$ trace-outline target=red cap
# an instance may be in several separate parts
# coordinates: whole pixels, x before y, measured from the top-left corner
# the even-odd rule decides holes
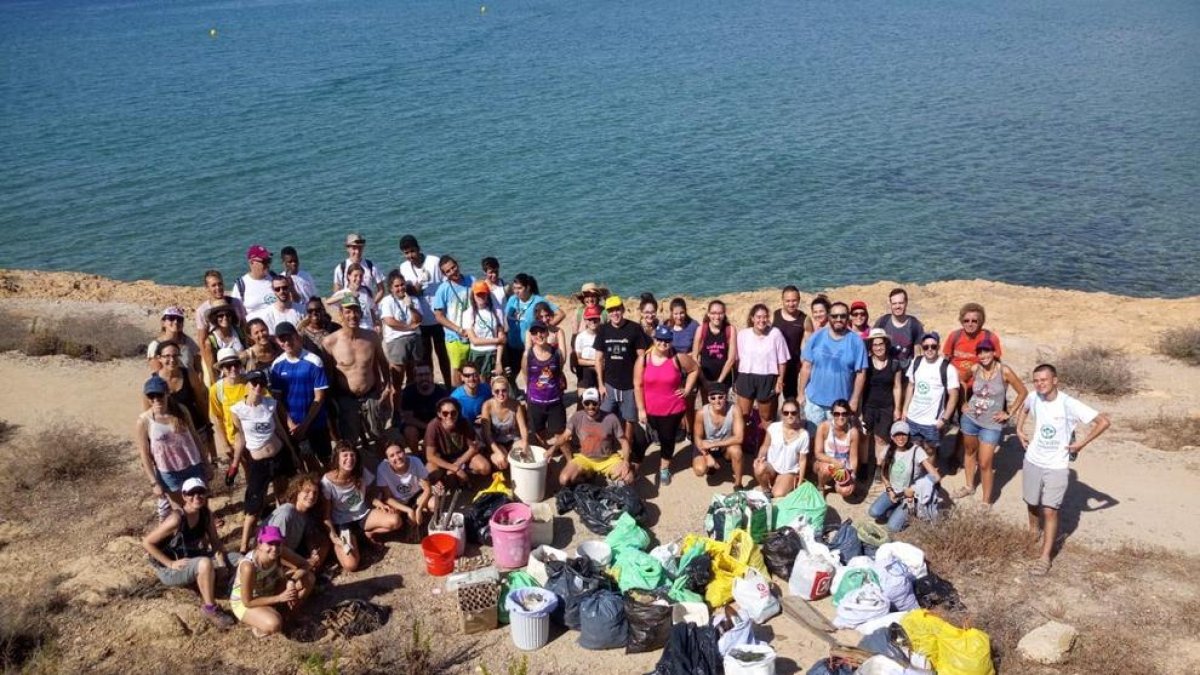
[[[249,247],[246,254],[247,260],[252,260],[256,259],[263,260],[268,260],[272,257],[269,251],[264,246],[256,244]]]
[[[864,301],[860,300],[854,300],[850,307],[851,311],[860,309],[863,310],[867,310],[867,305]]]
[[[592,305],[585,308],[583,315],[584,319],[598,319],[602,317],[602,313],[599,307],[594,305]]]

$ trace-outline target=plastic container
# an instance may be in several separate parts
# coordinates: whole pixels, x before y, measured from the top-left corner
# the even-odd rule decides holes
[[[775,668],[776,652],[768,645],[757,644],[753,645],[742,645],[733,647],[723,659],[724,671],[726,675],[775,675]]]
[[[461,587],[481,583],[490,582],[498,585],[500,580],[499,571],[493,566],[488,566],[466,572],[459,572],[451,574],[446,577],[445,586],[446,590],[451,592],[456,591]]]
[[[516,497],[526,504],[532,504],[544,500],[547,475],[547,463],[545,459],[546,449],[541,447],[532,445],[527,448],[534,457],[534,462],[522,462],[509,457],[510,469]]]
[[[543,545],[552,546],[554,542],[554,533],[555,507],[551,503],[543,502],[530,505],[533,515],[534,521],[532,533],[532,542],[535,547]]]
[[[427,571],[432,576],[444,576],[453,572],[455,560],[457,556],[457,541],[453,536],[443,533],[437,533],[425,537],[421,544],[426,563]]]
[[[493,553],[496,566],[504,571],[526,567],[532,546],[531,542],[533,521],[531,509],[525,504],[512,503],[502,506],[494,512],[489,524],[493,542]]]
[[[697,626],[705,626],[709,625],[710,615],[707,605],[703,602],[679,602],[672,605],[672,624],[686,623],[690,623]]]
[[[541,585],[545,585],[548,579],[548,572],[546,568],[546,563],[552,561],[566,562],[570,557],[565,551],[544,545],[539,545],[532,550],[525,571]]]
[[[449,529],[439,529],[431,525],[429,529],[429,534],[442,533],[447,534],[454,537],[457,541],[456,555],[461,557],[464,553],[465,549],[465,522],[463,513],[455,513],[451,515]]]
[[[553,592],[539,588],[520,588],[511,590],[504,600],[506,609],[509,614],[512,639],[517,648],[526,651],[538,650],[549,641],[549,616],[560,600]]]
[[[611,564],[612,556],[612,549],[607,543],[601,540],[589,540],[580,543],[576,548],[576,556],[589,559],[595,569],[602,570],[606,568]]]

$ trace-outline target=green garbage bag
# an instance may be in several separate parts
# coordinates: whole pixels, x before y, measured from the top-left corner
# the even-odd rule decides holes
[[[856,590],[869,581],[879,587],[880,581],[875,571],[868,567],[846,567],[841,573],[833,590],[834,605],[839,605],[843,598],[851,592]]]
[[[705,517],[705,534],[716,541],[722,542],[727,541],[731,533],[735,530],[744,528],[749,510],[747,506],[745,494],[741,492],[736,492],[730,495],[713,495]]]
[[[802,517],[813,527],[815,532],[823,532],[827,506],[824,499],[815,485],[809,482],[805,481],[787,495],[779,499],[774,505],[774,529],[785,526],[798,517]]]
[[[755,544],[761,544],[772,529],[772,521],[773,507],[770,497],[758,490],[745,491],[747,522],[744,528],[749,532]]]
[[[668,593],[668,598],[674,602],[689,602],[704,603],[704,596],[688,589],[688,579],[686,575],[681,575],[672,583]]]
[[[605,540],[613,552],[615,558],[618,551],[622,549],[630,548],[645,552],[649,547],[651,542],[649,533],[638,525],[632,516],[626,512],[621,515],[614,524],[613,528],[607,536]]]
[[[498,616],[500,624],[505,624],[509,623],[509,615],[505,601],[510,591],[519,588],[536,588],[540,586],[536,580],[526,572],[518,570],[509,573],[502,581],[500,592],[500,600],[498,604]]]
[[[663,567],[657,559],[643,552],[633,548],[623,548],[616,553],[612,567],[612,573],[617,579],[619,589],[623,592],[633,589],[640,589],[649,590],[657,588],[665,583],[665,577]]]

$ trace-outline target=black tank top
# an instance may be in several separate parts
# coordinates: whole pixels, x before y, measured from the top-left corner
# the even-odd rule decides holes
[[[801,359],[801,347],[805,331],[806,313],[797,310],[798,320],[789,320],[784,318],[780,309],[776,309],[774,312],[772,325],[780,330],[783,335],[790,354],[789,363],[799,363]]]
[[[173,536],[164,551],[167,555],[176,560],[207,555],[209,550],[205,539],[208,533],[208,526],[210,514],[209,510],[206,506],[200,512],[195,526],[189,527],[186,514],[180,510],[175,510],[180,519],[180,527]]]
[[[169,394],[171,400],[188,411],[193,424],[198,431],[207,430],[212,425],[204,423],[195,393],[190,383],[188,368],[180,368],[183,385],[178,391],[174,391]]]
[[[724,366],[729,354],[728,326],[722,328],[717,334],[713,334],[707,325],[702,327],[703,337],[700,352],[700,364],[702,372],[707,380],[717,380]]]

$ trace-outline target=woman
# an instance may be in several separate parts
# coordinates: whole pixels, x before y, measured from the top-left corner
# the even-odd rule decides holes
[[[598,306],[588,306],[583,313],[583,327],[575,333],[572,343],[572,350],[570,356],[570,365],[577,378],[577,395],[581,398],[584,390],[598,386],[598,380],[595,368],[597,351],[595,347],[596,332],[600,325],[601,319],[604,314]]]
[[[783,305],[773,313],[772,325],[783,334],[790,356],[783,377],[784,382],[782,392],[784,399],[797,397],[803,339],[806,333],[811,327],[811,323],[805,313],[800,308],[800,292],[795,286],[789,285],[782,290],[781,300]]]
[[[854,300],[850,307],[850,330],[864,339],[868,338],[871,326],[867,304],[861,300]]]
[[[526,336],[535,319],[534,308],[546,299],[540,295],[536,279],[525,273],[519,273],[513,277],[512,294],[508,299],[505,308],[505,316],[507,328],[507,344],[503,356],[504,374],[512,379],[520,373],[526,347]],[[551,304],[555,314],[551,324],[558,325],[565,317],[565,312]]]
[[[223,348],[232,348],[240,355],[250,343],[241,329],[236,308],[224,299],[212,300],[205,315],[207,324],[212,328],[208,332],[201,350],[206,377],[213,383],[219,378],[219,370],[216,366],[216,355]]]
[[[697,332],[694,338],[693,347],[690,353],[698,355],[701,372],[700,382],[704,397],[708,396],[712,383],[721,382],[728,386],[732,384],[732,373],[738,358],[734,326],[727,320],[726,307],[722,300],[713,300],[708,304],[705,323]]]
[[[670,310],[670,315],[666,325],[672,332],[672,348],[675,353],[688,355],[695,362],[697,356],[693,351],[696,335],[701,325],[688,314],[686,302],[681,296],[672,299],[669,306]],[[685,402],[685,419],[683,428],[685,437],[689,436],[694,425],[695,418],[696,398],[698,391],[698,387],[693,387],[692,392]]]
[[[658,303],[653,293],[641,293],[639,301],[640,325],[647,336],[653,338],[654,332],[660,322],[657,314],[658,308]]]
[[[567,385],[564,368],[565,361],[560,349],[549,345],[549,327],[540,322],[532,325],[529,333],[531,345],[525,354],[521,370],[526,382],[526,401],[530,419],[530,430],[537,444],[547,449],[546,458],[552,457],[557,448],[558,439],[566,426],[566,416],[563,398]]]
[[[738,374],[734,385],[738,406],[747,424],[751,424],[751,408],[757,406],[761,426],[765,426],[768,420],[774,419],[774,407],[777,399],[782,392],[783,378],[790,357],[782,332],[770,325],[770,311],[765,304],[760,303],[752,306],[747,319],[747,327],[740,330],[737,335]],[[748,429],[747,437],[756,440],[759,429]]]
[[[927,473],[940,481],[941,477],[932,460],[923,447],[911,443],[910,429],[906,421],[896,421],[891,428],[891,442],[885,455],[882,470],[885,490],[868,509],[869,516],[881,523],[885,521],[890,532],[899,532],[907,526],[915,495],[914,484]]]
[[[322,494],[325,502],[325,527],[338,562],[345,572],[357,571],[361,562],[360,551],[363,537],[374,544],[379,536],[399,530],[404,525],[400,514],[392,507],[374,495],[375,476],[360,465],[357,452],[351,444],[340,440],[335,447],[332,468],[321,479]]]
[[[408,455],[400,441],[394,440],[389,442],[385,450],[385,457],[377,466],[375,486],[380,490],[380,497],[386,505],[392,508],[402,519],[407,518],[418,532],[427,515],[436,512],[438,507],[437,498],[433,496],[427,470],[421,458]]]
[[[960,384],[965,390],[970,387],[974,366],[979,363],[977,347],[985,338],[993,344],[994,356],[998,359],[1002,357],[1002,347],[999,337],[991,331],[984,328],[986,313],[984,307],[976,302],[964,303],[959,312],[960,328],[951,332],[943,344],[943,353],[948,358],[958,371]]]
[[[235,621],[218,607],[215,600],[216,576],[215,556],[220,557],[226,570],[231,567],[230,559],[224,548],[208,504],[208,494],[205,482],[197,478],[189,478],[181,487],[183,502],[181,507],[175,509],[142,539],[142,543],[157,577],[165,586],[176,587],[197,585],[202,599],[202,616],[221,631],[233,626]]]
[[[324,509],[319,475],[314,473],[297,476],[289,484],[284,498],[285,502],[273,511],[266,524],[278,528],[284,539],[281,550],[281,556],[297,568],[315,573],[320,568],[330,552],[331,545],[321,526]]]
[[[443,490],[465,487],[468,481],[468,473],[484,476],[491,474],[492,465],[482,453],[482,447],[474,430],[474,425],[461,417],[460,402],[448,396],[438,401],[436,408],[437,418],[426,425],[424,445],[426,456],[425,464],[430,473],[429,478],[432,485],[441,485]]]
[[[217,460],[213,430],[209,415],[209,404],[208,389],[204,385],[200,374],[183,366],[184,353],[178,344],[168,340],[158,343],[155,354],[160,366],[157,375],[167,382],[169,391],[168,395],[171,400],[186,410],[200,441],[200,448],[203,455],[215,466]]]
[[[976,465],[983,488],[982,502],[987,506],[992,505],[994,478],[993,458],[1001,439],[1003,427],[1010,417],[1008,409],[1020,410],[1029,392],[1014,371],[997,358],[994,344],[985,338],[976,347],[979,363],[973,368],[969,397],[962,405],[961,430],[965,452],[965,475],[966,485],[955,492],[954,498],[961,499],[974,493],[976,486]],[[1006,406],[1009,386],[1017,393],[1012,406]]]
[[[824,294],[819,294],[810,302],[810,322],[807,328],[810,335],[816,331],[825,327],[828,322],[828,315],[831,305],[831,301]]]
[[[184,332],[185,314],[181,308],[172,306],[164,309],[161,318],[161,330],[159,335],[147,345],[147,357],[151,372],[156,372],[162,367],[156,356],[158,347],[161,342],[170,341],[179,346],[182,356],[181,364],[193,372],[203,373],[203,368],[200,346]]]
[[[498,458],[504,459],[516,444],[522,447],[528,447],[528,428],[526,422],[524,405],[513,397],[508,379],[500,375],[492,377],[490,383],[492,397],[485,402],[481,410],[481,423],[482,441],[488,450],[494,464]]]
[[[370,289],[363,282],[365,271],[360,263],[352,263],[346,269],[346,287],[337,291],[323,301],[327,307],[334,307],[334,315],[340,314],[340,303],[345,296],[350,295],[357,297],[362,310],[358,327],[367,330],[377,330],[379,312]]]
[[[634,370],[634,392],[640,422],[656,432],[660,449],[659,485],[664,486],[671,484],[670,462],[674,454],[678,433],[687,408],[687,401],[691,400],[699,373],[696,363],[688,354],[676,354],[673,348],[674,332],[664,324],[655,329],[653,348],[636,362]],[[633,455],[633,464],[640,464],[644,457],[644,448]]]
[[[795,489],[806,473],[809,453],[809,437],[804,425],[800,407],[795,400],[787,399],[781,407],[781,420],[768,425],[753,466],[754,475],[761,489],[775,497],[785,496]]]
[[[571,328],[572,335],[578,335],[584,328],[586,318],[584,314],[589,307],[596,307],[601,313],[601,321],[607,321],[607,313],[603,309],[602,304],[609,294],[608,289],[593,282],[587,282],[582,285],[579,293],[574,296],[581,305],[575,310]]]
[[[831,479],[834,484],[832,489],[845,498],[850,496],[854,491],[861,434],[860,430],[851,423],[851,412],[848,400],[840,399],[831,405],[830,418],[820,423],[817,429],[814,447],[814,456],[819,489],[824,493]]]
[[[548,302],[540,302],[534,307],[535,322],[543,324],[547,327],[547,345],[561,351],[565,350],[568,343],[565,337],[565,333],[560,327],[553,324],[554,312]],[[528,335],[526,337],[526,345],[531,344]]]
[[[185,482],[192,478],[211,480],[211,467],[203,461],[201,453],[202,441],[193,426],[186,410],[168,396],[169,390],[167,382],[157,375],[153,375],[144,383],[143,392],[148,407],[136,420],[134,436],[138,446],[142,468],[158,501],[157,507],[160,520],[169,515],[172,503],[177,509],[183,505],[181,490]]]
[[[465,311],[461,320],[470,344],[468,360],[476,365],[482,378],[490,378],[497,367],[502,362],[504,346],[507,341],[507,333],[501,313],[495,306],[495,297],[487,281],[480,280],[472,284],[472,306]]]
[[[874,480],[878,483],[882,481],[882,472],[883,456],[888,447],[890,427],[896,421],[903,419],[903,367],[891,348],[890,338],[883,328],[873,328],[868,337],[869,359],[866,379],[864,385],[862,418],[863,426],[873,445],[876,471]],[[859,462],[862,467],[866,465],[866,444],[862,444]]]
[[[256,370],[261,371],[269,371],[274,361],[282,352],[280,348],[271,335],[267,324],[260,317],[248,321],[248,329],[250,337],[250,345],[241,355],[244,367],[247,372]]]
[[[400,394],[406,381],[411,381],[414,367],[424,357],[421,353],[420,328],[422,317],[417,301],[406,293],[406,282],[398,270],[393,270],[387,275],[386,286],[389,292],[380,302],[380,323],[384,352],[389,365],[393,393],[392,402],[393,410],[400,410]],[[308,314],[298,329],[304,334],[310,320],[319,319],[319,313],[323,311],[320,301],[315,302],[309,301]]]
[[[230,597],[231,608],[238,620],[250,626],[255,637],[261,638],[280,632],[283,624],[283,617],[280,610],[293,611],[313,590],[311,575],[300,569],[291,566],[281,555],[284,538],[277,528],[267,525],[258,532],[256,548],[247,554],[238,562]]]
[[[287,485],[287,479],[294,474],[299,463],[296,459],[276,400],[268,396],[266,389],[267,377],[262,371],[252,371],[244,375],[247,387],[244,399],[231,407],[234,427],[234,456],[225,477],[226,486],[232,486],[238,469],[244,462],[246,469],[246,484],[243,507],[244,518],[239,551],[244,554],[250,549],[250,539],[265,508],[268,488],[273,485],[276,501],[281,500]]]

